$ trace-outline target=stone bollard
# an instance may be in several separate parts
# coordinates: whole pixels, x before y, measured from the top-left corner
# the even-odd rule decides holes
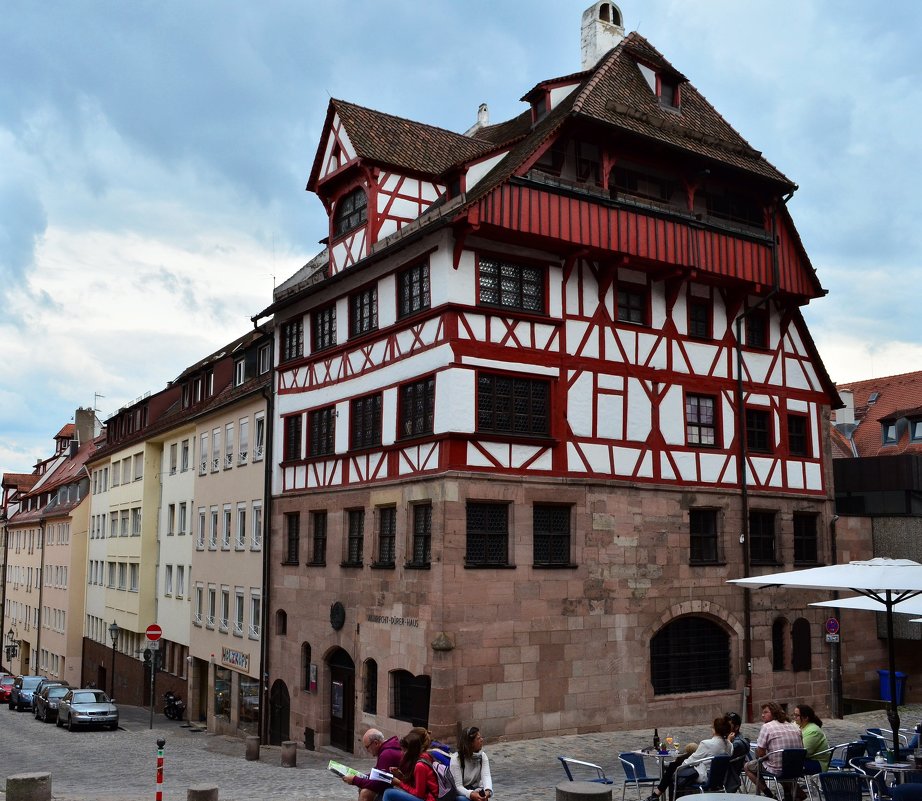
[[[260,740],[259,736],[251,735],[245,737],[246,745],[246,761],[258,761],[260,757]]]
[[[283,741],[281,744],[281,767],[296,767],[297,763],[297,741]]]
[[[8,776],[6,782],[6,801],[51,801],[52,795],[52,781],[50,773],[35,773],[24,773]]]
[[[556,801],[612,801],[612,786],[594,782],[578,781],[565,781],[556,786]]]
[[[196,784],[189,787],[187,794],[187,801],[218,801],[219,798],[218,787],[214,785],[204,784]]]

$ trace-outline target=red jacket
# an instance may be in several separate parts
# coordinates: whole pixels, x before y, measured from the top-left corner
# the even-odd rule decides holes
[[[397,787],[425,801],[438,801],[438,782],[432,764],[432,758],[425,752],[417,761],[414,767],[412,781],[405,780]]]

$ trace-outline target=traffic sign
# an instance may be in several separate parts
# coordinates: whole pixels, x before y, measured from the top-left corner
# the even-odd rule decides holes
[[[839,621],[835,618],[828,618],[825,623],[825,627],[826,633],[831,635],[838,634],[840,630],[840,626]]]
[[[149,641],[155,642],[161,638],[162,634],[162,628],[157,624],[152,624],[147,627],[146,632],[146,636]]]
[[[840,638],[839,634],[825,634],[825,641],[828,643],[840,643]]]

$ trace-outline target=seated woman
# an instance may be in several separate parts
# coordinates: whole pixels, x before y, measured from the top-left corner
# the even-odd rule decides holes
[[[493,795],[490,767],[487,755],[482,750],[484,739],[478,727],[472,726],[464,730],[459,741],[458,751],[451,756],[450,769],[458,794],[458,799],[469,799],[469,801],[485,801]]]
[[[670,787],[674,775],[676,789],[680,795],[683,788],[695,783],[706,782],[709,765],[708,758],[723,755],[730,756],[732,752],[732,745],[727,739],[731,729],[729,721],[724,717],[718,717],[713,720],[713,736],[701,742],[693,753],[684,760],[678,759],[666,767],[660,782],[647,801],[657,801]]]
[[[414,727],[399,741],[403,754],[399,767],[393,769],[392,787],[386,790],[383,796],[383,801],[438,801],[438,781],[431,763],[431,757],[425,753],[431,741],[428,731],[421,727]]]
[[[805,772],[809,774],[827,771],[831,755],[827,738],[822,729],[822,721],[817,715],[812,707],[806,704],[799,704],[795,707],[793,715],[795,721],[800,727],[807,758],[805,765]]]

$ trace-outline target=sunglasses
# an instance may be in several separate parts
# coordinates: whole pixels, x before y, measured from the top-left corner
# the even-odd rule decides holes
[[[480,731],[478,727],[472,727],[465,728],[464,733],[465,738],[470,739],[474,739]]]

